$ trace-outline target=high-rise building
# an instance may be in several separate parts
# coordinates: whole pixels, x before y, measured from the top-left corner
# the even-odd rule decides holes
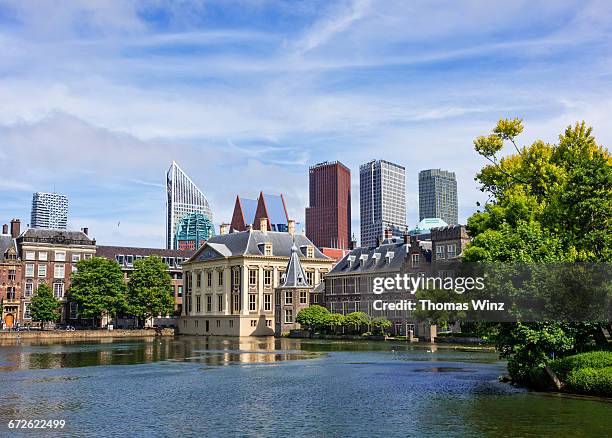
[[[166,182],[167,196],[166,233],[166,245],[168,249],[178,249],[177,235],[180,231],[180,226],[182,219],[194,212],[199,212],[212,222],[212,213],[208,201],[202,192],[177,164],[174,160],[167,174]]]
[[[66,229],[67,225],[68,207],[68,200],[66,196],[58,193],[51,193],[37,192],[33,194],[31,214],[31,228],[37,228],[60,229]]]
[[[349,168],[338,161],[320,163],[309,168],[309,205],[306,209],[306,235],[317,247],[348,249],[351,235],[351,176]]]
[[[438,169],[430,169],[419,172],[419,212],[420,220],[427,218],[437,218],[441,219],[450,225],[454,225],[458,224],[458,210],[457,185],[455,173]]]
[[[376,246],[379,238],[383,237],[385,230],[391,230],[393,235],[402,236],[406,229],[405,167],[383,160],[374,160],[360,166],[360,210],[361,232],[361,246]]]

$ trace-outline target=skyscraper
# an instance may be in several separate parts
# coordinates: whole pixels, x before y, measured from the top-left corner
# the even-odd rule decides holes
[[[458,224],[458,210],[457,185],[455,173],[438,169],[430,169],[419,172],[419,212],[420,220],[427,218],[440,218],[448,224],[453,225]]]
[[[174,160],[166,176],[167,200],[166,231],[166,245],[168,249],[178,249],[177,236],[181,220],[190,214],[196,212],[202,213],[209,221],[212,221],[212,213],[207,200],[203,193],[178,165]]]
[[[33,194],[31,214],[31,228],[66,229],[67,225],[68,207],[68,200],[66,196],[61,194],[53,193],[37,192]]]
[[[375,246],[379,237],[383,236],[385,230],[389,229],[397,236],[402,235],[406,228],[405,167],[383,160],[374,160],[360,166],[360,204],[361,246]]]
[[[351,236],[351,177],[349,168],[338,161],[320,163],[309,168],[309,205],[306,209],[306,235],[316,246],[333,248],[348,249]]]

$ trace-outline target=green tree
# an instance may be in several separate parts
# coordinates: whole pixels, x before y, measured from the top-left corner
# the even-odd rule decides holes
[[[48,284],[42,283],[38,288],[31,301],[30,310],[31,316],[33,321],[41,322],[43,325],[48,322],[57,322],[60,317],[60,301],[54,297],[53,292]]]
[[[153,256],[134,261],[134,269],[129,279],[127,300],[128,306],[128,313],[136,317],[142,322],[151,317],[159,315],[167,315],[172,313],[174,309],[173,287],[171,283],[171,278],[167,270],[167,267],[160,257]]]
[[[345,316],[344,325],[349,328],[353,328],[353,331],[359,333],[362,327],[367,326],[369,331],[370,326],[372,321],[368,315],[363,312],[353,312]]]
[[[329,315],[329,311],[324,307],[317,305],[313,305],[299,311],[297,315],[296,320],[300,325],[306,329],[313,331],[319,330],[325,326],[327,319]]]
[[[77,262],[77,271],[72,274],[69,294],[71,300],[79,304],[80,312],[82,316],[96,319],[101,317],[114,315],[126,309],[126,284],[124,280],[124,275],[120,267],[116,262],[100,257],[95,257]]]
[[[376,317],[372,319],[372,325],[375,329],[376,334],[384,335],[388,332],[392,325],[391,321],[386,318],[381,316],[382,317]]]
[[[523,130],[522,120],[518,119],[501,119],[490,135],[476,138],[474,142],[475,150],[490,163],[475,176],[483,191],[490,196],[484,208],[468,218],[468,232],[473,239],[464,252],[464,261],[526,263],[577,262],[610,262],[612,258],[612,158],[608,150],[597,144],[590,128],[583,122],[569,127],[560,135],[558,144],[549,144],[539,139],[529,146],[519,147],[517,137]],[[508,359],[511,376],[518,382],[527,380],[527,369],[544,365],[552,357],[578,350],[591,339],[595,328],[601,328],[598,322],[572,323],[552,322],[482,325],[494,340],[501,355]],[[511,143],[516,153],[503,157],[498,157],[506,142]],[[543,288],[552,289],[553,282],[541,275]]]
[[[345,319],[344,315],[336,313],[329,313],[326,317],[324,323],[325,328],[332,334],[337,332],[337,330],[345,325]]]

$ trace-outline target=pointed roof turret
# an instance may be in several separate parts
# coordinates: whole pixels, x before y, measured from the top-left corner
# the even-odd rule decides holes
[[[311,287],[307,281],[305,273],[298,256],[298,249],[294,242],[291,250],[291,254],[281,287],[284,288],[298,288]]]

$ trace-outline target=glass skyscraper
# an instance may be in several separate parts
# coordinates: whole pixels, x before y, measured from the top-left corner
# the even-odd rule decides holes
[[[430,169],[419,172],[419,212],[420,220],[427,218],[437,218],[441,219],[450,225],[458,224],[458,209],[457,186],[455,173],[438,169]]]
[[[178,249],[177,237],[182,219],[194,212],[199,212],[212,222],[212,213],[208,201],[202,192],[177,164],[174,160],[166,176],[167,202],[166,229],[166,245],[168,249]]]
[[[31,214],[31,228],[67,229],[68,205],[68,199],[64,194],[37,192],[33,194]]]
[[[384,235],[385,230],[390,229],[396,237],[402,235],[406,228],[405,167],[383,160],[375,160],[360,166],[360,211],[361,233],[361,246],[376,246],[378,239]]]

